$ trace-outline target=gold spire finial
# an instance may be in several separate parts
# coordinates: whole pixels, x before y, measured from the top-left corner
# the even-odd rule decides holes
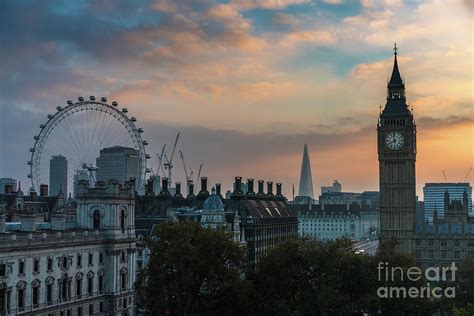
[[[397,49],[397,45],[398,44],[394,43],[394,49],[393,47],[394,53],[395,57],[397,55],[398,47]]]

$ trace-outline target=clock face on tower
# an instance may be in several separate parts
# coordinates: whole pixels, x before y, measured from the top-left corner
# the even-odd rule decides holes
[[[404,143],[404,139],[402,134],[399,132],[393,131],[388,133],[387,132],[385,139],[385,144],[389,150],[398,150],[402,147]]]

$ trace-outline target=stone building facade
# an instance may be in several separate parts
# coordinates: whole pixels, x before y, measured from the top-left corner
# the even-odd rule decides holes
[[[298,213],[298,229],[300,236],[308,236],[320,240],[333,240],[345,237],[357,241],[377,238],[379,233],[379,210],[364,204],[364,205],[353,204],[349,206],[344,204],[340,205],[312,205],[311,208],[306,205],[296,205]]]
[[[134,198],[133,185],[127,184],[122,188],[117,181],[112,180],[107,183],[98,182],[96,188],[90,188],[87,181],[80,181],[77,204],[77,221],[73,227],[66,227],[66,216],[63,205],[59,204],[52,210],[50,222],[37,222],[33,219],[23,217],[20,225],[5,222],[6,213],[3,205],[0,214],[0,310],[6,315],[55,315],[59,316],[80,315],[133,315],[134,309],[133,284],[135,280],[135,263]]]

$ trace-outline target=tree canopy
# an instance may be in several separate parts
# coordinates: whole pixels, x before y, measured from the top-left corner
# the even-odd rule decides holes
[[[437,285],[456,287],[457,295],[455,299],[411,298],[381,298],[378,291],[382,287],[422,288],[428,284],[423,274],[416,280],[409,280],[405,275],[402,280],[400,272],[394,280],[378,270],[399,267],[405,272],[416,265],[414,257],[397,251],[395,239],[381,244],[375,257],[354,253],[352,241],[345,239],[323,242],[308,238],[298,238],[290,239],[268,250],[255,265],[247,261],[245,248],[233,240],[231,235],[221,230],[205,229],[195,222],[176,223],[168,222],[158,226],[156,240],[150,242],[151,258],[136,284],[139,298],[151,315],[223,315],[359,315],[366,313],[373,315],[431,315],[444,312],[457,315],[470,315],[474,307],[474,261],[466,259],[459,267],[455,281]]]

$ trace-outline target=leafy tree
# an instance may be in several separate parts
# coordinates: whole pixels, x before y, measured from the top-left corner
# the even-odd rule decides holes
[[[372,289],[372,293],[376,294],[379,288],[397,288],[408,289],[412,288],[420,289],[427,286],[427,282],[424,276],[424,269],[420,269],[421,273],[419,280],[413,281],[407,278],[407,271],[411,268],[417,269],[417,264],[413,255],[409,255],[399,250],[398,241],[394,239],[380,243],[377,253],[372,259],[377,266],[372,268],[373,274],[371,277],[376,277],[376,288]],[[410,297],[407,290],[407,295],[400,298],[396,298],[396,292],[392,292],[393,296],[386,298],[382,298],[377,295],[372,301],[371,309],[379,311],[386,315],[398,315],[402,314],[409,315],[429,315],[434,312],[433,299],[427,298],[426,291],[423,298],[419,296],[414,298]],[[384,270],[378,271],[379,266],[384,267]],[[399,267],[403,273],[403,278],[401,275]],[[385,277],[388,270],[388,279]],[[398,268],[395,270],[391,269]]]
[[[456,287],[455,305],[457,309],[458,313],[464,312],[470,315],[474,314],[474,260],[466,258],[459,264],[455,279],[451,285]]]
[[[233,241],[231,236],[226,231],[205,229],[198,224],[193,222],[177,223],[167,222],[160,225],[157,229],[157,239],[150,243],[151,253],[150,260],[137,281],[137,291],[148,312],[153,315],[196,315],[247,314],[249,306],[248,300],[252,292],[251,287],[242,277],[246,262],[245,249]]]
[[[260,258],[255,272],[248,277],[253,280],[258,297],[257,312],[264,315],[336,315],[354,312],[361,309],[367,297],[366,284],[366,261],[363,256],[356,255],[352,250],[352,243],[348,240],[342,240],[327,242],[323,242],[307,239],[295,238],[269,250],[267,254]]]

